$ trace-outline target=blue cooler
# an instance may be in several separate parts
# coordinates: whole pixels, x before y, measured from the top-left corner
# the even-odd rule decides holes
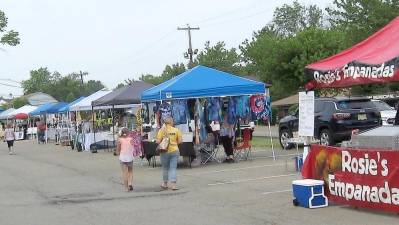
[[[293,188],[293,204],[296,206],[300,206],[308,208],[318,208],[328,206],[328,200],[324,193],[324,181],[320,180],[306,179],[301,180],[296,180],[292,182]]]

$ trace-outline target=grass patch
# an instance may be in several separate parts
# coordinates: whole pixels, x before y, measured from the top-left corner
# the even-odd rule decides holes
[[[252,147],[257,148],[271,148],[271,144],[270,137],[256,137],[254,136],[251,142]],[[278,138],[273,138],[273,144],[275,148],[279,148],[281,147]]]

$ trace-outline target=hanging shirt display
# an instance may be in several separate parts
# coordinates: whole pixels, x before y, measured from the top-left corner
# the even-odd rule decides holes
[[[270,121],[271,115],[272,117],[271,105],[271,101],[269,96],[259,95],[255,95],[250,97],[250,103],[252,115],[252,119],[254,120],[258,120],[260,119],[266,121]]]
[[[171,105],[169,103],[165,102],[163,102],[158,108],[158,110],[160,114],[161,123],[163,124],[164,119],[168,117],[171,117],[172,109]]]
[[[196,111],[196,118],[197,128],[195,129],[198,129],[199,137],[201,143],[206,139],[207,133],[205,128],[205,124],[204,111],[203,106],[197,98],[195,107]]]
[[[235,97],[236,105],[236,113],[237,117],[239,117],[245,120],[246,119],[248,119],[251,114],[250,111],[249,96],[237,96],[239,97]]]
[[[208,119],[210,121],[220,121],[221,119],[221,107],[222,103],[220,99],[221,98],[212,97],[214,98],[209,98],[207,99],[208,105],[207,103]]]
[[[142,154],[141,137],[141,133],[136,131],[131,131],[128,136],[132,139],[131,140],[130,144],[134,147],[133,150],[133,156],[136,157],[142,156],[143,152]]]
[[[187,106],[187,100],[175,100],[173,101],[172,102],[172,114],[174,122],[175,125],[184,124],[188,123],[187,122],[188,109]]]
[[[149,110],[149,104],[147,103],[145,103],[141,109],[141,114],[142,122],[146,124],[149,124],[150,123]]]
[[[236,123],[237,116],[236,113],[236,103],[234,97],[230,97],[228,105],[228,113],[227,120],[228,124],[233,125]]]

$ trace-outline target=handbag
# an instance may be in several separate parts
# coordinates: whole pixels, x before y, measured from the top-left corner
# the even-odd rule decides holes
[[[169,141],[170,139],[168,134],[166,130],[166,129],[165,127],[164,133],[166,133],[161,141],[158,145],[156,149],[156,153],[158,154],[159,153],[166,153],[168,151]]]

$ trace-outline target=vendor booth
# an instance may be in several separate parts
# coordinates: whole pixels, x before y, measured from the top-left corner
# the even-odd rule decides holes
[[[312,145],[311,150],[304,163],[302,174],[304,178],[320,179],[325,181],[326,189],[326,194],[332,202],[374,209],[399,212],[399,145],[395,144],[399,139],[399,126],[380,127],[367,131],[353,134],[350,142],[345,143],[340,147],[335,147]],[[383,28],[365,40],[346,50],[329,58],[307,65],[305,72],[310,81],[306,85],[307,90],[318,88],[333,88],[376,83],[383,83],[399,81],[398,59],[399,55],[399,16]]]
[[[92,102],[92,106],[96,108],[101,107],[111,107],[110,112],[113,137],[115,138],[115,132],[117,132],[120,128],[125,127],[130,130],[130,135],[135,137],[135,139],[141,139],[141,130],[136,128],[142,128],[138,125],[139,121],[136,116],[138,111],[141,110],[141,104],[140,98],[142,92],[155,86],[142,81],[135,81],[132,83],[124,87],[117,89],[110,93]],[[113,141],[113,145],[115,145],[115,139]]]
[[[100,90],[74,104],[69,107],[69,112],[75,112],[75,118],[77,126],[77,132],[75,137],[74,142],[78,150],[84,150],[89,151],[92,144],[95,143],[94,133],[94,129],[93,125],[95,122],[94,110],[92,106],[92,102],[98,99],[111,92],[106,90]],[[99,134],[105,140],[113,141],[112,133],[104,131]]]
[[[0,121],[6,121],[9,116],[9,114],[10,114],[14,111],[16,110],[14,108],[10,108],[0,113]]]
[[[270,97],[265,97],[266,88],[264,83],[251,80],[203,66],[197,66],[189,70],[142,93],[141,98],[143,105],[142,115],[143,125],[143,129],[146,139],[143,144],[146,157],[150,158],[155,155],[155,149],[157,145],[154,143],[157,132],[162,125],[164,117],[172,116],[174,121],[175,126],[181,130],[183,134],[183,144],[179,148],[181,156],[201,158],[201,162],[205,163],[211,160],[219,161],[216,154],[218,150],[221,124],[224,124],[224,118],[228,120],[225,124],[231,131],[238,130],[238,136],[243,136],[239,126],[246,127],[253,120],[253,116],[258,118],[270,116]],[[249,153],[250,147],[247,141],[243,149],[249,150],[244,154]],[[241,148],[236,145],[235,150]],[[251,106],[255,106],[251,110]]]
[[[12,111],[12,112],[7,114],[7,121],[13,121],[14,125],[15,134],[16,140],[22,140],[26,138],[27,138],[27,133],[29,125],[29,114],[37,108],[36,106],[26,105],[17,109]]]

